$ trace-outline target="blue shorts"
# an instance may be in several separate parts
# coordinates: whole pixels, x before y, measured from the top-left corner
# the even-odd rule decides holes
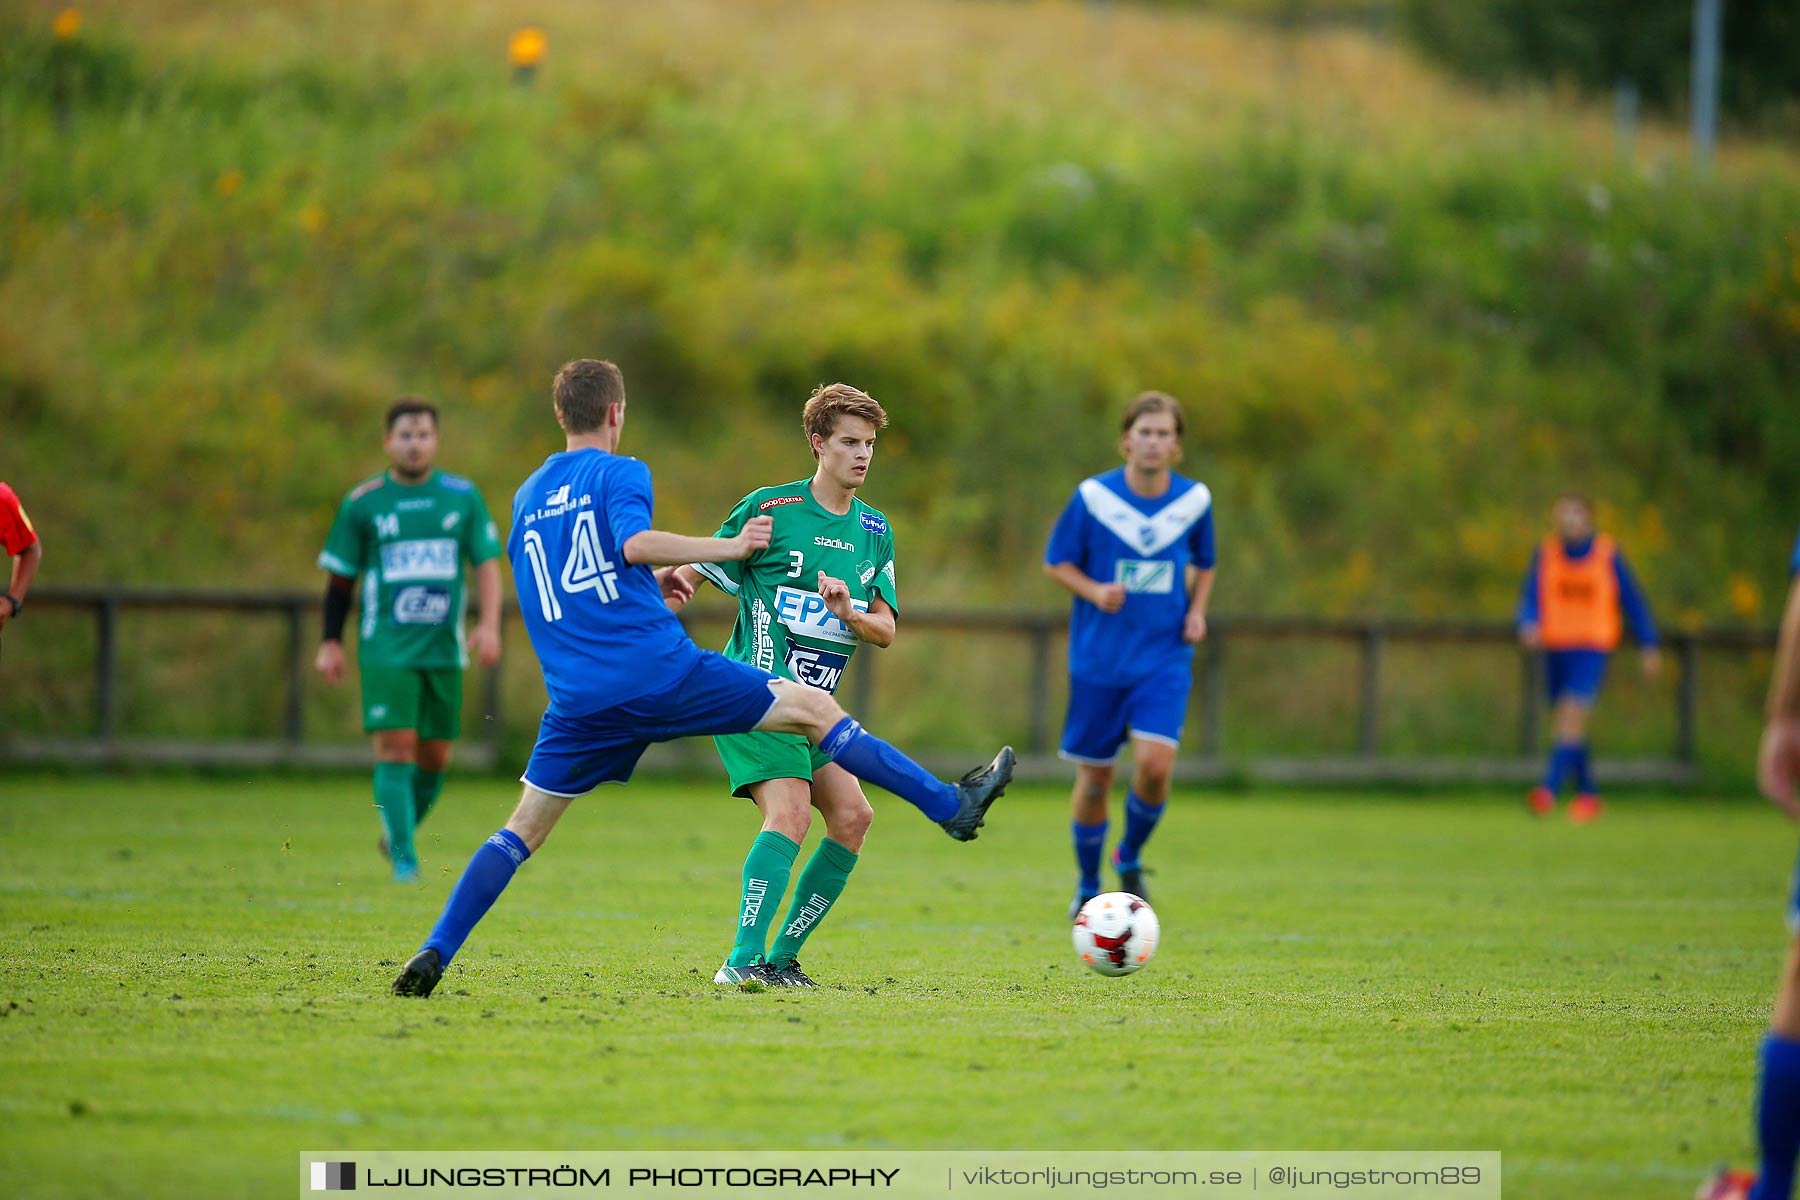
[[[1185,722],[1188,699],[1192,686],[1191,665],[1186,661],[1126,687],[1109,687],[1071,678],[1069,705],[1060,747],[1061,758],[1086,765],[1111,765],[1129,737],[1178,746]]]
[[[773,674],[704,650],[695,665],[670,687],[604,710],[572,715],[550,708],[542,719],[538,738],[521,781],[548,794],[569,797],[584,795],[603,783],[625,783],[649,744],[683,737],[750,732],[760,723],[774,705]]]
[[[1545,653],[1545,675],[1548,698],[1552,704],[1568,696],[1590,706],[1597,700],[1610,656],[1606,651],[1586,649],[1552,650]]]

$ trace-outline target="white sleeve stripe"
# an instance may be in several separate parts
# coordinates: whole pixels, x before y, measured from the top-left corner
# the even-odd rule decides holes
[[[694,563],[689,566],[729,595],[736,595],[739,591],[739,585],[731,580],[716,564],[708,563]]]
[[[317,565],[322,568],[335,574],[355,578],[359,573],[358,568],[327,552],[322,551],[318,557]]]

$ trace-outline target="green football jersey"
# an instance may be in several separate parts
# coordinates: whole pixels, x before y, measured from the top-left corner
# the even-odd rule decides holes
[[[866,610],[877,593],[898,614],[892,534],[884,515],[854,497],[849,513],[841,516],[825,510],[811,494],[810,479],[753,491],[734,508],[715,536],[734,537],[749,519],[764,515],[773,517],[772,543],[746,560],[694,565],[694,569],[738,601],[738,613],[726,656],[834,692],[859,643],[850,627],[829,611],[818,591],[818,572],[843,580],[857,609]]]
[[[464,478],[438,470],[416,485],[399,484],[385,471],[355,487],[344,497],[317,564],[329,572],[358,579],[362,597],[358,655],[361,665],[416,668],[466,667],[464,561],[477,566],[500,555],[498,531],[474,483]]]

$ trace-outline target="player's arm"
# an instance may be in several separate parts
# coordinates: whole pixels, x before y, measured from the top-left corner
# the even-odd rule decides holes
[[[347,616],[351,609],[357,574],[361,569],[367,544],[366,531],[351,497],[347,495],[340,506],[318,559],[318,565],[328,573],[323,606],[322,640],[315,657],[315,667],[328,684],[335,686],[342,681],[345,669],[342,635]]]
[[[0,629],[4,626],[22,607],[42,557],[41,540],[35,540],[13,558],[10,584],[6,593],[6,599],[0,599]]]
[[[466,518],[461,525],[464,553],[474,566],[478,609],[477,624],[468,637],[467,649],[477,663],[486,670],[497,666],[501,657],[501,626],[504,588],[500,568],[500,561],[503,550],[497,527],[480,492],[471,486],[466,495]]]
[[[1188,534],[1189,563],[1183,574],[1189,603],[1184,619],[1182,635],[1185,642],[1192,645],[1204,640],[1207,634],[1206,613],[1214,581],[1216,559],[1212,509],[1210,505]]]
[[[1214,582],[1215,568],[1190,565],[1185,573],[1190,601],[1184,623],[1183,638],[1190,644],[1195,644],[1205,639],[1207,631],[1206,612]]]
[[[615,543],[629,565],[675,566],[743,560],[770,543],[773,519],[765,516],[747,520],[732,537],[694,537],[652,528],[651,523],[654,500],[649,469],[634,459],[625,470],[617,473],[608,498],[608,512]]]
[[[501,620],[503,588],[498,558],[490,558],[476,565],[475,571],[479,612],[477,623],[469,638],[468,649],[482,668],[492,668],[499,663],[501,655]]]
[[[896,612],[878,593],[871,598],[867,612],[859,610],[852,604],[847,583],[820,571],[818,575],[818,592],[829,610],[849,627],[859,641],[884,648],[892,644],[896,635]]]
[[[1086,561],[1086,541],[1084,533],[1088,519],[1085,503],[1078,492],[1068,502],[1052,530],[1044,559],[1044,571],[1049,577],[1081,599],[1108,613],[1115,613],[1124,606],[1127,593],[1122,583],[1103,583],[1089,576],[1084,569]]]
[[[1796,798],[1796,786],[1800,779],[1800,575],[1796,575],[1790,589],[1782,621],[1767,705],[1766,720],[1758,761],[1758,783],[1764,795],[1794,818],[1800,821],[1800,798]]]
[[[1661,656],[1658,635],[1643,591],[1621,552],[1615,552],[1613,562],[1620,605],[1631,627],[1634,639],[1640,647],[1645,674],[1653,677],[1661,671]]]
[[[742,560],[769,544],[773,522],[769,517],[758,517],[748,522],[739,534],[731,538],[697,537],[650,529],[634,534],[623,544],[623,555],[632,565],[661,565],[680,566],[685,564]]]
[[[1519,601],[1515,617],[1515,625],[1519,641],[1529,649],[1538,649],[1542,643],[1540,630],[1539,589],[1540,552],[1535,551],[1522,583]]]
[[[684,565],[659,568],[652,572],[661,590],[664,601],[671,611],[680,612],[695,594],[702,576],[691,565]]]
[[[1051,578],[1077,596],[1105,612],[1117,612],[1124,605],[1126,593],[1124,585],[1118,583],[1104,584],[1090,577],[1073,562],[1045,563],[1044,572]]]
[[[342,642],[343,629],[353,601],[355,581],[354,577],[328,572],[326,589],[323,602],[323,616],[322,639],[315,657],[315,667],[328,684],[335,686],[341,682],[345,669],[345,658]]]

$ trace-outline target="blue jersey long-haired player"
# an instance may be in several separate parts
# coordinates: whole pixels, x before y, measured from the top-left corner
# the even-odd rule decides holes
[[[1071,830],[1079,876],[1069,919],[1101,889],[1100,871],[1117,754],[1129,740],[1135,757],[1123,832],[1111,858],[1123,891],[1148,899],[1139,855],[1165,810],[1191,686],[1192,648],[1206,636],[1206,611],[1215,565],[1211,493],[1204,484],[1175,473],[1185,421],[1180,403],[1163,392],[1144,392],[1126,408],[1119,445],[1126,466],[1082,481],[1058,520],[1045,551],[1045,573],[1074,594],[1069,641],[1070,698],[1059,753],[1076,764]]]
[[[829,693],[695,646],[667,604],[694,590],[675,570],[677,565],[741,560],[770,542],[772,523],[766,515],[752,518],[731,538],[682,536],[652,528],[653,492],[648,465],[616,452],[627,408],[622,374],[609,362],[583,358],[564,365],[554,381],[554,412],[568,442],[525,481],[515,497],[508,549],[524,621],[551,699],[525,772],[522,799],[505,825],[475,852],[431,932],[391,986],[396,995],[428,997],[474,927],[575,799],[606,783],[626,783],[648,744],[682,737],[763,731],[802,734],[845,771],[902,796],[959,841],[974,840],[988,808],[1010,781],[1014,757],[1010,746],[957,783],[942,782],[846,715]],[[758,987],[787,985],[749,969],[740,983]]]

